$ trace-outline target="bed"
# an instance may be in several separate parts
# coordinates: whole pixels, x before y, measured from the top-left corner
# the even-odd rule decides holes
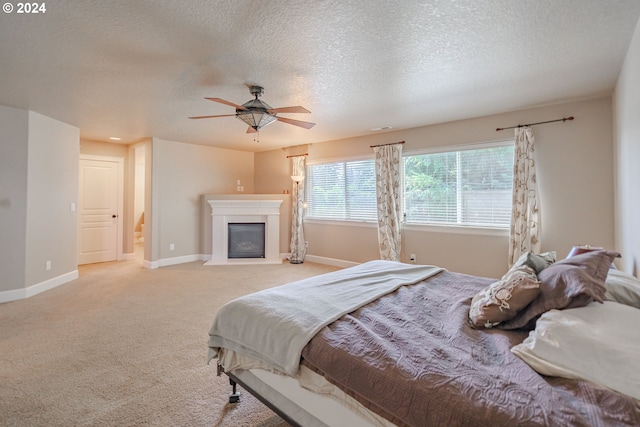
[[[583,426],[640,425],[640,335],[632,325],[640,323],[640,284],[634,277],[610,268],[616,252],[597,251],[557,261],[553,254],[526,254],[499,280],[456,273],[434,266],[422,266],[386,261],[374,261],[249,295],[227,303],[216,315],[209,334],[209,358],[217,362],[219,374],[229,375],[234,393],[229,399],[238,400],[234,384],[241,384],[294,426],[395,426],[560,425]]]

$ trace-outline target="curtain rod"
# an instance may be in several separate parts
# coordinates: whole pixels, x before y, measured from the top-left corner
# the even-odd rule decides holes
[[[370,148],[372,148],[377,147],[390,145],[403,144],[405,143],[405,141],[401,141],[399,142],[391,143],[375,145],[371,145]]]
[[[309,154],[307,153],[303,153],[305,154],[294,155],[290,155],[286,156],[286,158],[299,157],[303,156],[307,156]]]
[[[574,116],[570,116],[565,118],[547,121],[540,122],[514,126],[502,128],[496,128],[496,131],[502,131],[502,130],[518,128],[535,125],[542,124],[557,122],[561,121],[565,123],[568,119],[570,121],[574,120]]]

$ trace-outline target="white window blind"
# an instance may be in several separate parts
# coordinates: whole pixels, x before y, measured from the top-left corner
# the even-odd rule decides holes
[[[507,228],[510,223],[512,195],[514,141],[508,141],[499,144],[475,145],[471,148],[453,151],[404,156],[404,202],[405,222],[412,224],[470,226],[497,228]],[[376,222],[377,216],[374,160],[353,161],[341,161],[307,166],[306,186],[307,202],[306,218],[310,219]]]
[[[461,150],[457,151],[408,156],[404,157],[405,183],[405,219],[406,223],[476,226],[501,228],[509,226],[510,222],[512,200],[513,158],[514,149],[512,140],[503,145]]]
[[[362,160],[358,161],[344,161],[307,166],[307,176],[305,180],[307,187],[307,203],[306,218],[313,219],[347,220],[360,221],[377,221],[375,175],[375,166],[373,160]]]

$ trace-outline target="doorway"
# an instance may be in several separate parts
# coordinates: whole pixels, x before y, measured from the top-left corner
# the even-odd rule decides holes
[[[114,261],[122,258],[122,235],[124,158],[80,154],[79,174],[78,225],[78,265],[93,263]]]
[[[144,144],[138,144],[133,147],[134,155],[134,175],[133,218],[133,236],[135,259],[140,264],[144,264],[144,248],[145,234],[148,232],[145,227],[145,199],[146,195],[145,191],[146,181],[146,148]]]

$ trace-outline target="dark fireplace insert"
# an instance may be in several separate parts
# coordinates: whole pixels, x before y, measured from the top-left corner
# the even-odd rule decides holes
[[[261,223],[228,223],[228,258],[265,258],[265,222]]]

